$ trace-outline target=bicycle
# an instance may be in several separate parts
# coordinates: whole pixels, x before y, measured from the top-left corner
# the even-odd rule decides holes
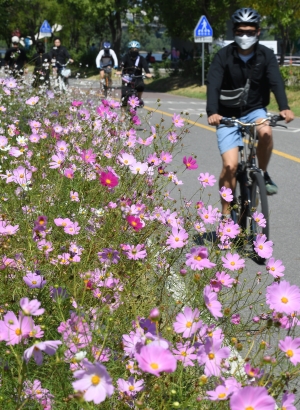
[[[132,109],[128,101],[130,97],[134,97],[138,98],[138,92],[136,89],[136,80],[139,78],[145,79],[145,75],[140,75],[136,76],[136,75],[123,74],[122,77],[122,91],[125,91],[125,93],[122,92],[121,101],[122,108],[123,107],[129,107]],[[139,99],[140,103],[138,107],[143,109],[144,104],[142,100]],[[125,89],[126,86],[126,90]]]
[[[66,64],[62,64],[57,61],[56,60],[56,65],[59,65],[59,67],[57,67],[57,76],[55,80],[54,87],[55,89],[59,89],[59,91],[63,91],[66,92],[69,86],[68,79],[71,75],[71,70],[66,68],[69,63],[68,61]]]
[[[260,227],[258,223],[251,217],[255,211],[264,215],[265,219],[269,219],[268,203],[265,182],[263,175],[263,171],[256,165],[256,151],[257,129],[256,127],[268,121],[270,126],[274,127],[277,126],[287,127],[281,124],[277,124],[278,121],[285,119],[281,116],[268,114],[268,118],[264,119],[258,123],[244,123],[234,118],[223,118],[219,123],[228,127],[239,126],[243,137],[246,141],[245,145],[239,149],[239,161],[236,174],[236,185],[233,202],[231,204],[231,219],[240,226],[245,233],[247,238],[246,243],[250,242],[253,247],[253,242],[259,234],[264,234],[269,240],[269,220],[267,222],[266,227]],[[258,263],[264,263],[265,259],[257,255],[255,258]]]
[[[111,66],[107,66],[100,69],[104,71],[104,83],[100,82],[101,88],[101,92],[103,92],[104,97],[111,96],[112,92],[112,68]]]

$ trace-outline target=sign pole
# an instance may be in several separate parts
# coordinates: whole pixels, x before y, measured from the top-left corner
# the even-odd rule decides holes
[[[204,86],[204,66],[205,62],[204,57],[204,42],[202,42],[202,86]]]
[[[45,51],[47,54],[47,37],[45,37]]]

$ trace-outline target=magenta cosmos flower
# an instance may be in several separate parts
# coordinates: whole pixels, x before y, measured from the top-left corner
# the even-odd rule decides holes
[[[203,295],[205,304],[208,309],[215,318],[222,317],[223,315],[221,311],[222,307],[221,303],[217,300],[217,296],[216,292],[211,291],[211,289],[210,285],[206,285],[203,291]]]
[[[279,343],[279,348],[285,353],[287,358],[289,358],[292,364],[296,366],[300,361],[300,338],[291,339],[293,338],[289,336],[286,336],[284,340],[280,340]]]
[[[117,186],[119,182],[119,180],[112,172],[108,171],[109,172],[101,172],[100,177],[100,181],[101,185],[106,186],[112,188]]]
[[[180,114],[176,115],[175,112],[172,118],[172,121],[175,127],[180,128],[184,126],[184,121],[180,116]]]
[[[219,192],[222,199],[226,201],[227,202],[231,202],[233,199],[232,190],[230,188],[226,188],[224,185]]]
[[[59,345],[63,344],[62,343],[61,341],[44,341],[35,344],[29,348],[25,350],[24,354],[24,358],[27,363],[33,355],[35,361],[37,365],[42,365],[43,361],[43,356],[42,351],[51,356],[54,355]]]
[[[97,362],[93,364],[86,359],[82,359],[81,365],[86,369],[82,370],[78,370],[74,372],[74,376],[77,380],[72,383],[73,388],[77,391],[84,392],[83,396],[84,400],[88,402],[92,401],[96,404],[103,402],[106,398],[106,396],[111,396],[114,391],[114,387],[112,384],[112,380],[109,375],[105,367],[101,364]]]
[[[264,387],[257,387],[247,386],[240,389],[233,394],[230,399],[230,409],[233,410],[275,410],[275,399],[268,395],[267,389]]]
[[[182,337],[187,338],[193,335],[202,325],[202,321],[199,321],[199,319],[200,313],[198,309],[193,310],[189,307],[185,307],[183,312],[179,313],[176,317],[176,321],[173,325],[173,327],[176,333],[183,333]]]
[[[7,342],[7,345],[13,345],[17,344],[21,342],[22,338],[27,338],[34,327],[34,323],[31,317],[25,316],[20,313],[18,319],[13,311],[8,311],[4,316],[2,321],[0,321],[0,340],[3,340]]]
[[[253,243],[254,245],[254,249],[259,256],[266,259],[271,257],[273,252],[273,247],[272,249],[273,243],[272,241],[267,241],[267,239],[266,235],[262,234],[258,234],[260,235],[257,235],[256,239]]]
[[[136,359],[141,370],[153,374],[159,378],[161,372],[165,372],[170,373],[175,371],[177,366],[177,362],[175,357],[173,355],[169,350],[162,347],[153,343],[149,344],[141,348],[140,353],[135,354]]]
[[[198,180],[203,187],[205,188],[207,186],[214,186],[214,185],[216,181],[215,176],[208,173],[200,173]]]
[[[184,157],[183,159],[183,163],[186,167],[186,169],[193,170],[193,169],[197,169],[198,167],[198,165],[196,161],[193,157]]]
[[[217,265],[209,261],[208,256],[208,252],[207,248],[203,247],[194,247],[196,248],[191,248],[190,253],[186,253],[186,265],[191,267],[192,270],[202,270],[205,268],[211,268]]]
[[[141,218],[136,217],[132,215],[128,215],[126,218],[127,221],[129,225],[131,225],[133,229],[137,232],[143,228],[143,224],[140,219]]]
[[[227,253],[225,257],[222,257],[223,265],[223,267],[228,269],[232,271],[238,270],[245,267],[245,263],[244,259],[240,259],[240,256],[237,254],[233,254]]]
[[[266,296],[266,301],[269,306],[277,312],[282,313],[289,315],[295,312],[300,311],[300,289],[295,285],[290,285],[290,283],[286,281],[283,281],[279,283],[274,283],[270,286],[267,287]]]
[[[267,264],[266,268],[269,273],[270,274],[274,277],[283,277],[284,275],[283,273],[285,269],[284,265],[282,265],[282,261],[280,260],[275,261],[275,259],[274,258],[270,258],[270,259],[267,263]]]

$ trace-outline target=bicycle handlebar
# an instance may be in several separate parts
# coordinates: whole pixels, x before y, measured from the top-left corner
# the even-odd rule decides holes
[[[260,122],[259,123],[255,122],[251,123],[244,123],[237,119],[233,117],[234,118],[222,118],[219,123],[228,127],[232,127],[238,125],[240,125],[244,127],[247,126],[258,126],[266,122],[267,121],[269,121],[269,125],[273,127],[277,126],[281,126],[282,127],[287,128],[286,126],[281,124],[277,124],[278,121],[282,121],[286,119],[280,115],[275,114],[264,119]]]

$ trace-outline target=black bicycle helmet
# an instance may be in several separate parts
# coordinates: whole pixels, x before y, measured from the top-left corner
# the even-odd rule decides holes
[[[260,14],[255,10],[251,8],[242,8],[235,11],[231,18],[234,25],[235,26],[236,26],[240,24],[245,24],[254,25],[258,27],[260,23]]]

